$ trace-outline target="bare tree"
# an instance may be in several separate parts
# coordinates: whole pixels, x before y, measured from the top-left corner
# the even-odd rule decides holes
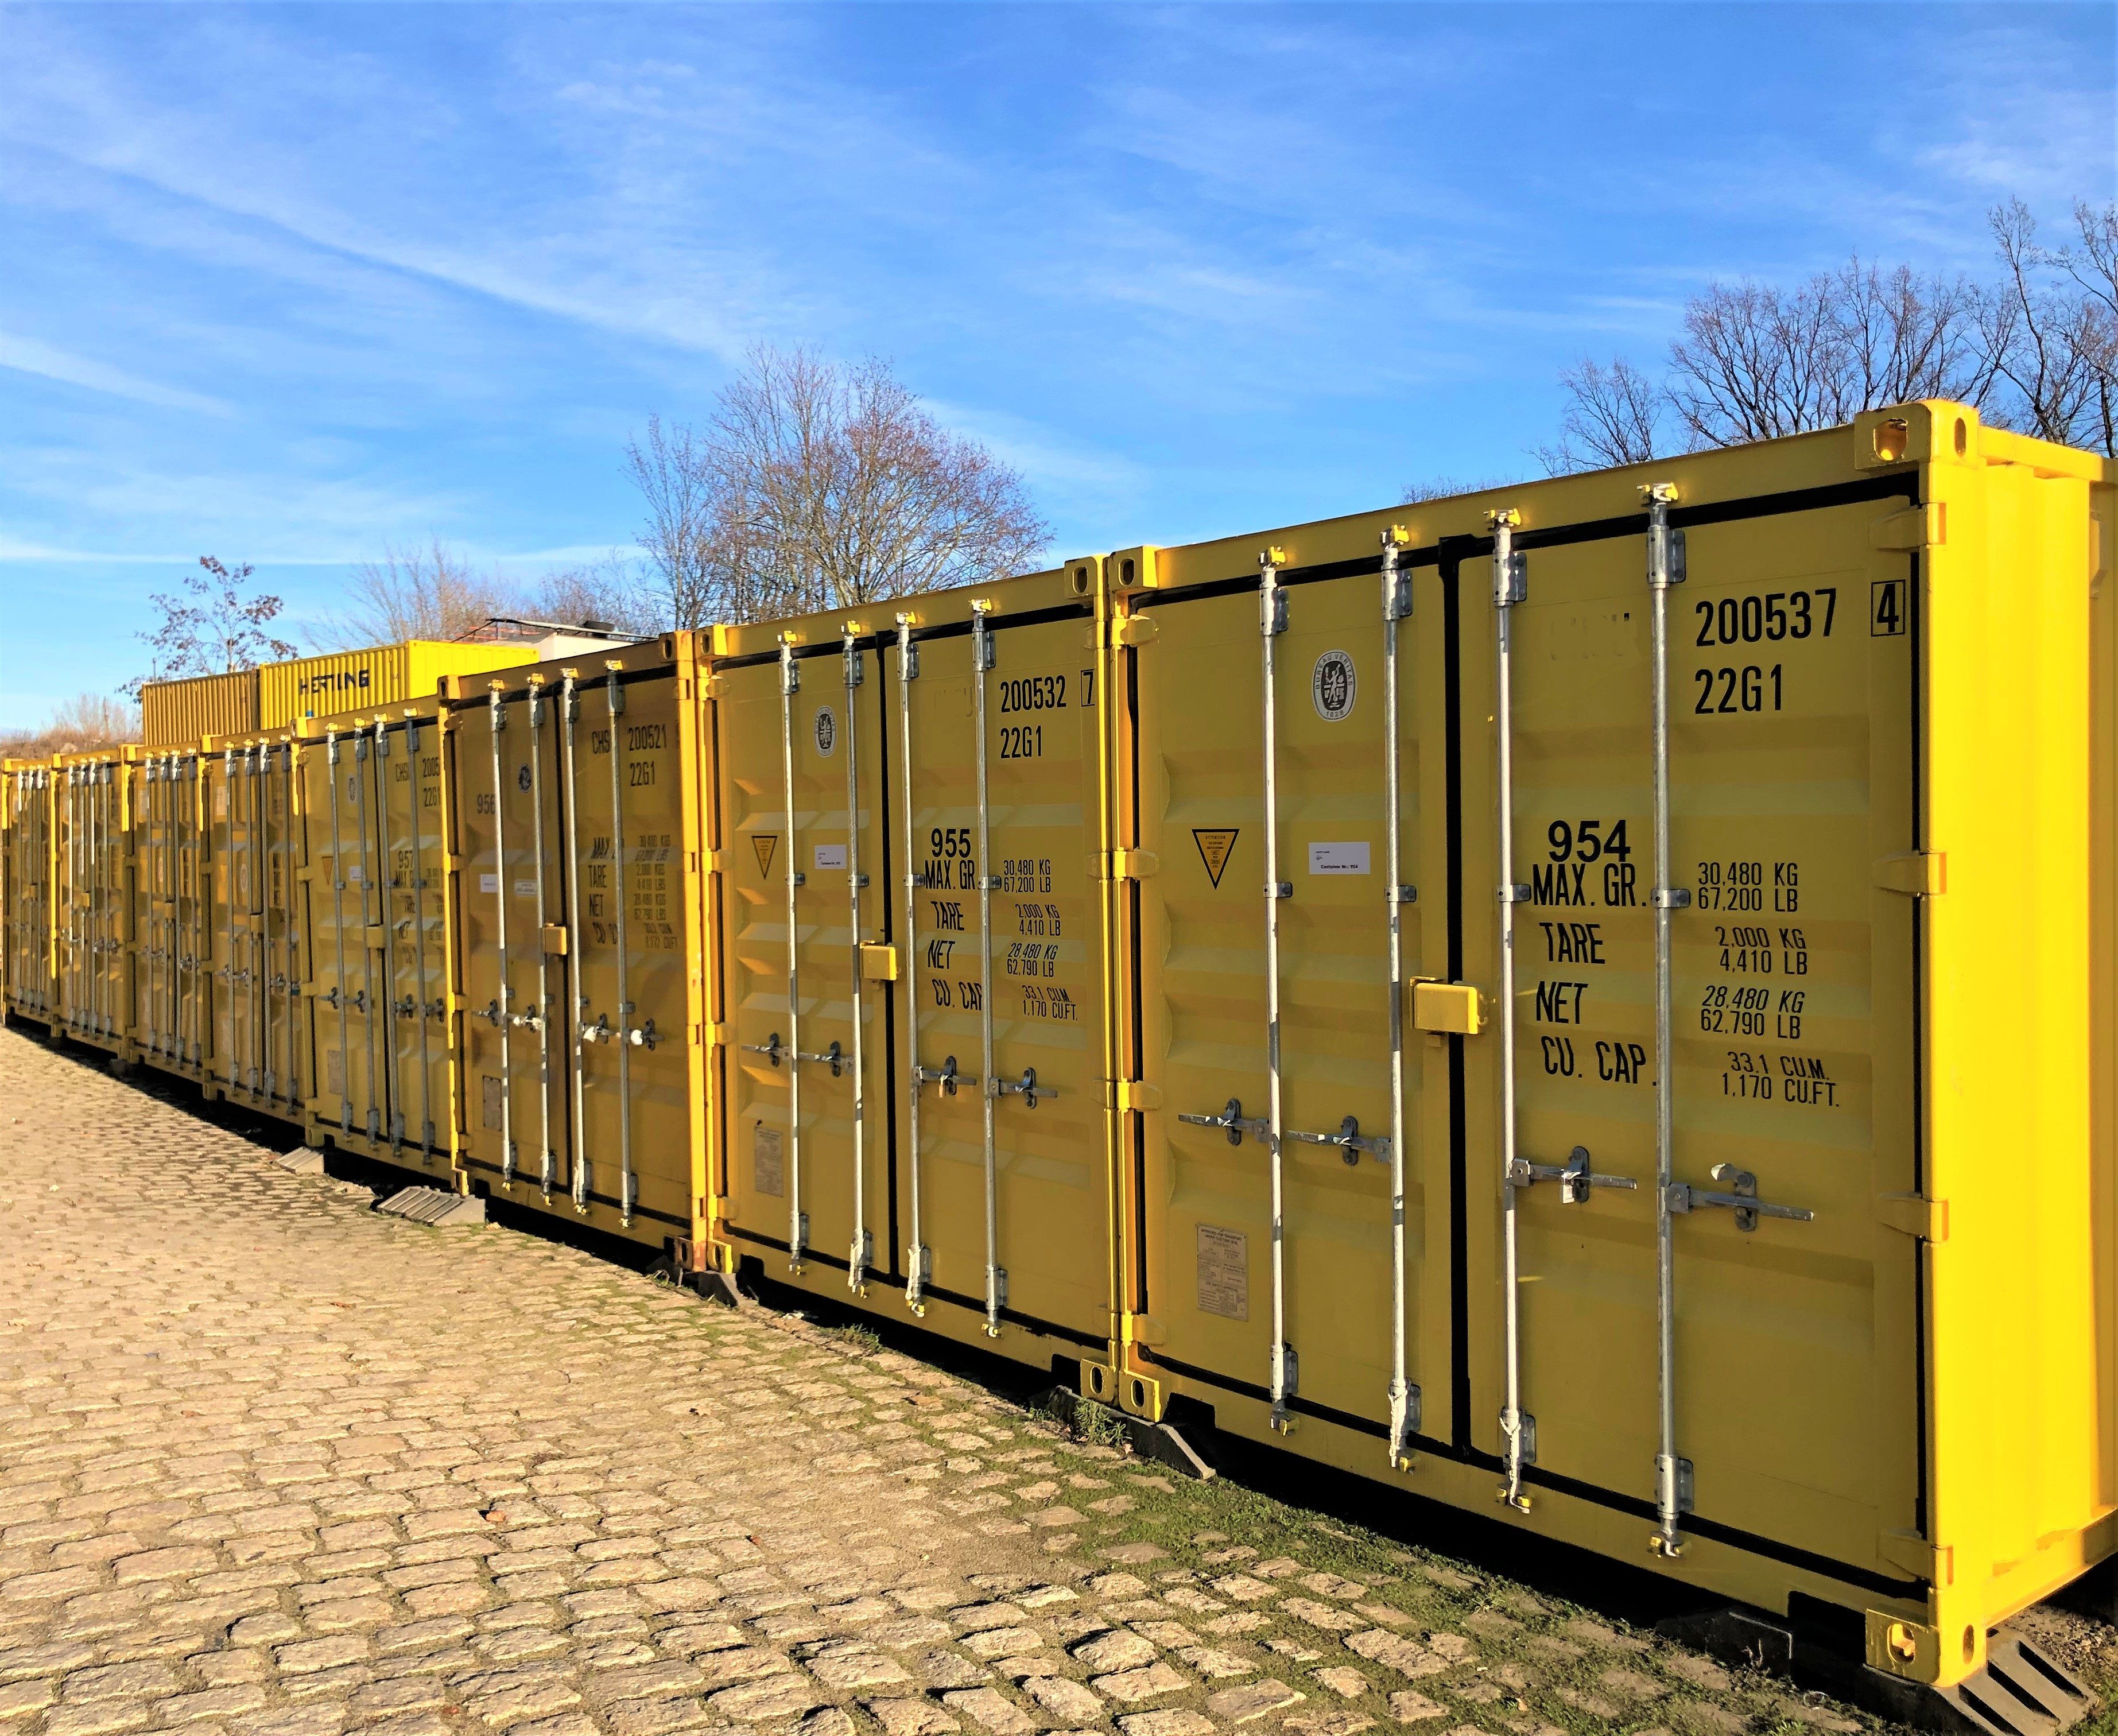
[[[677,628],[694,628],[710,621],[720,599],[717,574],[716,464],[710,443],[687,427],[666,431],[659,416],[649,416],[645,438],[628,441],[625,469],[647,505],[648,519],[637,539],[651,567],[661,601],[655,613],[661,623]]]
[[[149,599],[161,618],[154,630],[135,634],[153,653],[151,670],[127,682],[123,691],[135,697],[146,682],[223,673],[254,666],[266,658],[291,658],[298,648],[266,632],[264,627],[283,612],[283,599],[269,594],[247,594],[255,568],[245,562],[231,568],[213,556],[201,556],[197,562],[202,573],[181,576],[178,592],[153,594]]]
[[[611,557],[548,572],[530,590],[524,606],[537,620],[571,625],[600,624],[617,631],[647,636],[662,629],[660,587],[643,583],[640,574],[619,558]]]
[[[2080,248],[2047,250],[2037,243],[2036,219],[2019,198],[1989,214],[2002,275],[1982,302],[1984,342],[1995,372],[2011,390],[2005,419],[2040,438],[2113,451],[2114,345],[2118,345],[2118,285],[2113,282],[2114,255],[2118,255],[2118,206],[2099,211],[2083,203],[2075,207]]]
[[[1560,377],[1568,403],[1558,443],[1538,449],[1536,455],[1549,473],[1555,475],[1586,469],[1644,463],[1667,454],[1660,431],[1667,401],[1666,391],[1624,358],[1615,358],[1607,368],[1584,357]]]
[[[1408,484],[1400,493],[1401,504],[1411,505],[1468,495],[1512,486],[1523,479],[1512,475],[1497,475],[1476,481],[1446,476],[1426,478]]]
[[[640,539],[668,602],[667,617],[675,626],[770,618],[987,580],[1029,567],[1050,537],[1017,475],[981,446],[943,430],[882,361],[836,364],[811,351],[757,349],[720,396],[705,427],[666,431],[658,419],[627,450],[627,468],[647,502],[650,517]]]
[[[47,723],[39,729],[19,729],[0,734],[0,757],[43,757],[56,753],[83,752],[123,745],[140,740],[141,732],[140,708],[106,695],[84,693],[57,706]]]
[[[520,604],[513,589],[497,574],[481,575],[434,535],[425,549],[386,547],[382,560],[362,564],[349,586],[351,607],[344,613],[329,616],[313,636],[319,650],[419,639],[454,640],[475,630],[492,618],[514,613]]]

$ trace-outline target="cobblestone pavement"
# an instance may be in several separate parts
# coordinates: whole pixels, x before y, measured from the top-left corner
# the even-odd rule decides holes
[[[1229,1484],[1180,1481],[855,1334],[704,1303],[582,1252],[500,1227],[433,1229],[374,1215],[367,1189],[280,1169],[266,1148],[18,1033],[0,1033],[0,1732],[70,1736],[182,1729],[190,1736],[653,1735],[691,1729],[772,1736],[1024,1736],[1041,1729],[1192,1736],[1236,1729],[1334,1736],[1406,1724],[1441,1736],[1866,1728],[1870,1720],[1642,1636],[1471,1567],[1366,1535]]]

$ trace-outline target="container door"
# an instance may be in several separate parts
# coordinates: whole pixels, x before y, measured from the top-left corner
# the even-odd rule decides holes
[[[257,790],[259,873],[260,1046],[262,1091],[266,1104],[282,1113],[297,1113],[303,1096],[301,1057],[296,1035],[302,970],[299,924],[294,891],[300,865],[295,797],[298,748],[290,743],[260,748]]]
[[[1473,1044],[1480,1074],[1469,1150],[1475,1441],[1508,1465],[1507,1406],[1517,1403],[1524,1498],[1543,1479],[1570,1483],[1643,1516],[1661,1548],[1693,1535],[1793,1551],[1902,1581],[1878,1553],[1883,1531],[1915,1524],[1917,1419],[1914,1241],[1877,1226],[1875,1197],[1916,1192],[1915,900],[1886,889],[1889,862],[1914,849],[1915,708],[1904,558],[1872,553],[1873,504],[1736,516],[1721,507],[1685,532],[1686,579],[1667,588],[1667,743],[1653,732],[1649,539],[1639,529],[1530,548],[1503,590],[1512,703],[1500,704],[1493,562],[1465,560],[1466,911],[1474,974],[1501,980],[1502,924],[1513,921],[1515,1186],[1505,1176],[1504,1026]],[[1658,1091],[1668,1081],[1670,1190],[1658,1187]],[[1657,761],[1667,765],[1669,861],[1658,868]],[[1658,903],[1669,907],[1667,979],[1658,965]],[[1509,729],[1513,777],[1500,775],[1497,728]],[[1669,1005],[1669,1049],[1657,1041],[1658,988]],[[1512,870],[1499,862],[1501,828],[1512,841]]]
[[[655,1243],[692,1238],[696,1129],[693,1095],[694,996],[700,967],[691,961],[687,910],[696,850],[692,746],[682,725],[690,715],[689,677],[664,669],[628,678],[615,671],[578,686],[570,676],[562,683],[560,761],[567,859],[567,1002],[576,1011],[568,1054],[572,1067],[573,1200],[596,1222]]]
[[[865,974],[860,943],[881,943],[891,919],[884,766],[886,686],[872,641],[824,645],[727,669],[718,676],[727,994],[732,1025],[725,1118],[728,1232],[755,1249],[779,1250],[769,1271],[814,1265],[847,1272],[852,1288],[894,1271],[896,1227],[891,1188],[887,984]]]
[[[317,1119],[325,1130],[347,1140],[384,1138],[386,1123],[382,1030],[384,980],[378,961],[382,934],[376,896],[376,817],[372,743],[367,735],[331,735],[306,755],[312,785],[307,797],[312,979],[317,986],[310,998],[316,1062]]]
[[[376,729],[373,738],[377,797],[379,883],[386,1012],[381,1038],[387,1048],[386,1067],[392,1106],[389,1137],[405,1159],[430,1166],[438,1151],[445,1160],[452,1146],[447,1029],[447,961],[443,885],[445,850],[441,771],[443,737],[437,720],[411,719]]]
[[[208,798],[210,861],[209,880],[215,964],[209,979],[211,1038],[207,1076],[227,1090],[247,1090],[250,1027],[247,993],[251,928],[247,887],[251,863],[246,799],[249,793],[245,761],[233,749],[208,757],[204,763]]]
[[[568,1015],[566,904],[569,859],[562,803],[562,732],[554,698],[535,683],[527,690],[458,711],[446,764],[450,822],[456,830],[460,863],[454,904],[460,937],[463,1009],[460,1022],[464,1101],[458,1113],[465,1166],[505,1190],[520,1183],[563,1198],[572,1184],[571,1023]]]
[[[64,1025],[80,1029],[86,971],[81,884],[84,829],[81,767],[71,766],[57,770],[56,879],[58,892],[57,970],[59,1014]]]
[[[1160,1109],[1138,1118],[1126,1162],[1132,1221],[1125,1283],[1153,1367],[1268,1403],[1282,1422],[1306,1413],[1361,1430],[1400,1456],[1422,1433],[1449,1432],[1448,1049],[1442,1039],[1405,1040],[1412,1001],[1397,984],[1445,974],[1446,836],[1439,818],[1443,706],[1440,595],[1431,571],[1384,587],[1378,575],[1281,581],[1195,596],[1135,597],[1137,649],[1119,653],[1137,698],[1128,806],[1153,869],[1139,881],[1133,951],[1138,987],[1124,1044],[1142,1056]]]
[[[175,1059],[181,1054],[177,1031],[176,904],[175,763],[170,756],[148,758],[141,773],[139,843],[140,1004],[137,1027],[142,1048],[156,1060]]]
[[[899,1010],[899,1217],[913,1289],[982,1314],[988,1333],[1024,1325],[1102,1355],[1112,1338],[1109,1188],[1105,1125],[1103,928],[1098,869],[1099,734],[1088,610],[1054,619],[976,613],[968,633],[960,625],[913,632],[887,654],[898,856],[902,859]]]

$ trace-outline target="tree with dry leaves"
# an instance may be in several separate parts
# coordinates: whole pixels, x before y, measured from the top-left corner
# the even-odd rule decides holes
[[[127,683],[123,691],[135,697],[146,683],[229,672],[252,667],[267,658],[281,659],[296,655],[298,647],[266,632],[266,626],[281,614],[284,602],[276,595],[252,591],[255,567],[245,562],[231,567],[213,556],[201,556],[197,562],[201,573],[181,576],[176,592],[153,594],[149,600],[161,618],[154,630],[135,634],[154,654],[151,669]]]
[[[349,582],[348,609],[328,617],[312,635],[318,651],[413,640],[456,640],[483,626],[489,619],[518,613],[520,601],[513,587],[497,574],[481,574],[434,535],[424,549],[386,544],[382,559],[362,563]]]
[[[1949,398],[1973,405],[1992,423],[2114,452],[2114,351],[2118,351],[2118,206],[2075,206],[2076,242],[2055,252],[2039,244],[2032,215],[2017,200],[1990,214],[2000,272],[1994,283],[1920,274],[1905,264],[1887,270],[1858,258],[1789,288],[1751,280],[1712,283],[1688,302],[1659,378],[1621,357],[1607,367],[1585,359],[1561,376],[1565,405],[1559,442],[1538,454],[1554,475],[1843,425],[1862,410],[1921,398]]]
[[[43,727],[0,732],[0,757],[43,758],[56,753],[94,751],[138,742],[141,734],[140,708],[109,696],[85,693],[58,704]]]
[[[626,465],[649,510],[640,541],[655,576],[663,623],[680,627],[756,620],[873,603],[887,598],[992,580],[1032,567],[1051,533],[1033,507],[1020,476],[978,443],[944,430],[881,360],[838,364],[811,351],[757,348],[723,391],[703,426],[670,428],[651,418],[645,437],[629,444]]]

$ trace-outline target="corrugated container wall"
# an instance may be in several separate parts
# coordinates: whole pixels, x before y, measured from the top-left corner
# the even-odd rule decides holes
[[[260,671],[253,669],[181,680],[147,683],[141,689],[143,743],[149,748],[193,745],[208,735],[243,734],[259,729]]]
[[[469,675],[526,664],[537,660],[535,646],[524,644],[467,643],[414,640],[401,643],[322,655],[266,666],[260,671],[259,720],[252,728],[277,730],[301,720],[435,697],[441,677]]]

